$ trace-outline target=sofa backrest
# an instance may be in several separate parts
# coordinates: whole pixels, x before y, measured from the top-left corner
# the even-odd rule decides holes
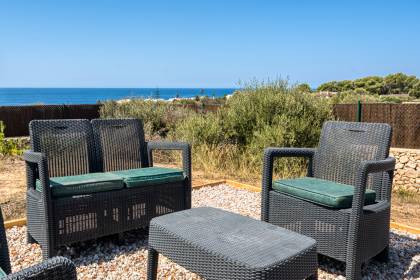
[[[42,152],[47,156],[48,162],[49,177],[66,176],[84,174],[99,171],[95,156],[95,151],[92,127],[88,119],[76,119],[64,120],[34,120],[29,123],[31,149],[35,152]]]
[[[390,125],[383,123],[340,122],[334,121],[324,123],[321,134],[319,147],[314,157],[313,169],[314,177],[333,181],[345,184],[354,185],[359,174],[359,170],[361,162],[367,160],[382,160],[388,157],[390,146],[392,130]],[[368,187],[374,189],[380,198],[382,191],[382,181],[385,174],[380,173],[369,177],[368,183]]]
[[[139,168],[147,165],[146,148],[144,137],[144,133],[142,121],[137,119],[95,119],[91,121],[93,129],[98,161],[102,172]]]

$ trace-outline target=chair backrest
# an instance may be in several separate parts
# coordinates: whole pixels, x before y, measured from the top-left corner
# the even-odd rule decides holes
[[[1,208],[0,210],[0,266],[3,271],[7,274],[11,273],[11,267],[9,255],[8,246],[5,229],[4,227],[4,223]]]
[[[97,148],[97,157],[102,171],[112,171],[128,169],[140,168],[147,165],[146,148],[144,137],[144,133],[142,121],[137,119],[92,119],[92,125],[94,134],[95,144]]]
[[[344,122],[330,121],[324,123],[321,134],[319,147],[314,157],[313,166],[313,173],[314,177],[333,181],[345,184],[354,185],[356,180],[361,162],[365,160],[381,160],[387,158],[389,154],[392,130],[390,125],[382,123],[376,123]],[[369,177],[368,182],[368,188],[374,189],[377,193],[379,200],[387,193],[382,187],[382,181],[384,178],[385,174],[381,173]]]
[[[29,123],[30,133],[31,149],[35,152],[41,152],[46,154],[48,161],[49,177],[78,175],[98,171],[95,156],[95,150],[93,136],[93,132],[89,120],[78,119],[80,120],[34,120]]]

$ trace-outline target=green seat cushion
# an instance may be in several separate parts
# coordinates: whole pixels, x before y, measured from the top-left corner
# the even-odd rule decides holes
[[[7,276],[7,275],[0,266],[0,278],[3,278]]]
[[[305,178],[274,180],[273,185],[273,189],[278,192],[298,198],[317,204],[333,208],[342,209],[351,207],[354,191],[354,187],[350,185],[342,184],[331,181],[316,178],[304,177]],[[366,188],[365,199],[365,205],[367,205],[375,203],[376,195],[375,191]]]
[[[168,183],[182,181],[184,180],[184,175],[182,170],[173,168],[151,167],[147,168],[130,169],[128,170],[114,171],[111,173],[123,178],[125,184],[128,188],[139,187]]]
[[[108,173],[88,173],[90,174],[77,175],[73,176],[55,177],[50,178],[50,185],[53,197],[60,197],[78,195],[108,191],[121,189],[125,186],[122,178],[114,174]],[[42,191],[42,187],[39,180],[37,180],[36,187],[37,191]]]

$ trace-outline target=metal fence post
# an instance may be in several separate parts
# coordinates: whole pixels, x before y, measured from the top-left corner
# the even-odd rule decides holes
[[[357,109],[356,122],[361,122],[362,120],[362,104],[360,98],[359,99],[357,105]]]

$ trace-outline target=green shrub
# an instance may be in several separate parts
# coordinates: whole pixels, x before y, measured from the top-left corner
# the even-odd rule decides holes
[[[271,83],[250,85],[235,93],[217,113],[199,116],[191,115],[182,122],[177,123],[171,137],[176,139],[180,139],[193,143],[194,164],[201,169],[212,171],[217,170],[226,174],[249,176],[259,176],[261,172],[263,149],[268,146],[287,147],[314,147],[318,141],[321,127],[324,121],[332,118],[331,111],[331,106],[329,101],[304,92],[294,86],[289,86],[284,80]],[[277,165],[277,169],[281,172],[289,168],[293,171],[301,172],[302,160],[293,160]]]
[[[185,118],[192,113],[191,110],[186,109],[179,106],[176,106],[168,102],[139,99],[132,99],[134,100],[120,102],[116,101],[106,101],[101,108],[100,115],[103,118],[135,118],[142,119],[144,123],[145,132],[148,139],[159,137],[165,137],[169,131],[174,129],[176,123]]]
[[[23,142],[18,140],[19,139],[7,139],[6,140],[4,132],[5,128],[4,122],[0,121],[0,155],[4,156],[8,156],[21,155],[26,148],[27,148],[25,143],[24,145]]]
[[[301,88],[308,88],[297,85],[291,86],[285,81],[280,80],[272,83],[256,83],[249,85],[238,91],[229,98],[223,99],[224,105],[215,113],[197,113],[180,105],[194,104],[194,102],[210,103],[209,99],[203,98],[186,102],[169,102],[145,100],[140,99],[122,102],[109,101],[104,103],[101,109],[101,118],[114,118],[131,117],[143,119],[146,130],[147,138],[168,138],[172,140],[183,140],[193,144],[193,168],[221,175],[254,180],[260,177],[263,157],[263,149],[268,146],[285,147],[312,147],[317,144],[322,124],[327,120],[332,118],[331,103],[328,99],[317,97]],[[278,176],[293,175],[302,175],[305,161],[301,159],[284,159],[276,162],[275,171]],[[172,156],[166,153],[160,155],[164,162],[179,161],[179,156]]]
[[[413,100],[414,98],[410,96],[406,95],[380,95],[362,94],[358,94],[354,92],[350,91],[346,91],[337,94],[330,99],[333,104],[351,104],[356,103],[360,100],[363,103],[400,103]]]
[[[329,91],[341,93],[346,92],[351,92],[355,94],[388,95],[393,94],[408,94],[414,98],[420,98],[420,80],[415,76],[411,76],[400,73],[394,73],[396,74],[391,74],[384,77],[372,76],[353,80],[333,81],[322,84],[317,89],[317,91]]]

